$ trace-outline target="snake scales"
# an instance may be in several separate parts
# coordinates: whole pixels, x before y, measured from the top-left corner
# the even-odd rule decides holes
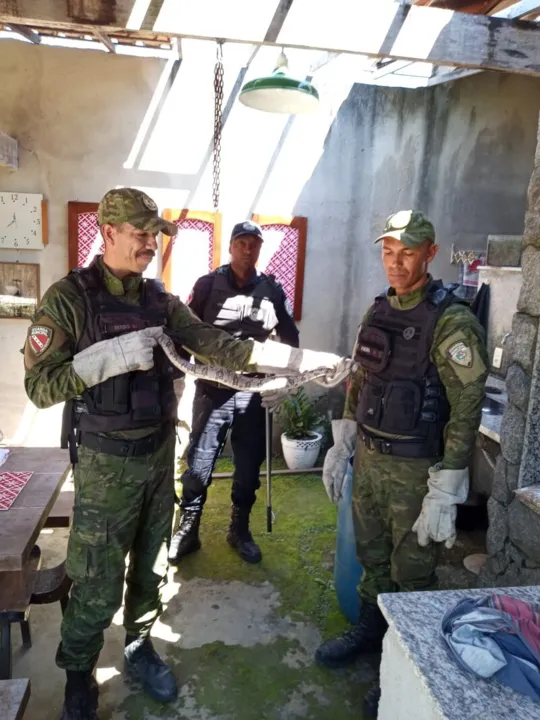
[[[248,392],[269,393],[279,393],[284,395],[313,380],[323,387],[330,388],[336,386],[356,370],[357,366],[352,360],[344,360],[341,367],[336,370],[328,370],[328,368],[320,368],[299,374],[281,375],[272,375],[260,378],[250,377],[228,370],[222,367],[194,364],[181,358],[176,351],[173,341],[168,335],[164,334],[158,338],[158,342],[170,362],[181,371],[200,379],[217,382],[237,390]]]

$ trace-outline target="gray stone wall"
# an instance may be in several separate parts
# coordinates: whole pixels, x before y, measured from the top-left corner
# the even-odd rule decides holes
[[[540,311],[540,125],[534,166],[529,186],[522,257],[523,282],[518,305],[518,311],[513,318],[507,386],[509,404],[504,414],[501,429],[501,453],[496,466],[492,495],[488,502],[489,526],[487,537],[488,560],[481,573],[480,583],[484,586],[540,585],[540,515],[514,494],[517,489],[540,484],[540,345],[538,334]]]

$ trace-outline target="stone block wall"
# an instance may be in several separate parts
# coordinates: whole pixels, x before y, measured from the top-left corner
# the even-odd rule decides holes
[[[540,344],[538,334],[540,311],[540,126],[535,161],[535,165],[530,181],[521,260],[523,279],[517,312],[513,319],[511,341],[509,345],[509,367],[506,380],[508,400],[501,427],[501,453],[497,461],[491,498],[488,502],[489,524],[487,539],[488,560],[480,575],[480,585],[485,586],[540,585],[540,513],[534,507],[525,505],[516,490],[540,484]]]

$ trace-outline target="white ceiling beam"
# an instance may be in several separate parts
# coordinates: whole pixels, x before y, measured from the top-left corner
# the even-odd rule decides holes
[[[387,0],[310,0],[294,0],[288,12],[284,25],[275,42],[265,41],[263,35],[251,37],[220,36],[226,42],[238,42],[254,45],[282,45],[293,48],[359,54],[377,58],[387,58],[483,70],[487,69],[540,76],[540,28],[532,23],[518,23],[494,17],[461,13],[443,9],[401,4]],[[59,28],[63,22],[69,29],[99,30],[111,34],[124,28],[134,0],[116,0],[114,5],[90,3],[75,7],[91,8],[75,18],[68,15],[67,9],[72,4],[37,0],[0,0],[0,21],[5,23],[16,22],[20,24],[47,25]],[[216,37],[205,34],[203,26],[200,34],[186,34],[163,28],[162,33],[174,36],[215,41]]]
[[[540,2],[537,0],[521,0],[506,8],[491,15],[493,17],[513,20],[522,18],[528,15],[532,14],[536,11],[540,12]]]
[[[378,68],[373,71],[371,76],[373,80],[378,80],[386,76],[395,72],[406,68],[413,64],[413,61],[401,60],[395,60],[397,61],[392,61]]]

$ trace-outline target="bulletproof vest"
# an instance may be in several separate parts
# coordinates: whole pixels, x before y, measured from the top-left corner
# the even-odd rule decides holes
[[[377,297],[367,322],[360,329],[357,340],[356,360],[365,371],[365,380],[358,396],[356,418],[360,426],[367,426],[381,433],[412,438],[415,448],[414,457],[435,457],[442,453],[444,428],[449,418],[450,409],[445,390],[430,356],[435,326],[442,313],[452,304],[460,301],[453,293],[456,285],[446,287],[439,281],[431,281],[424,299],[415,307],[408,310],[395,309],[389,304],[386,294]],[[400,440],[392,443],[392,454],[399,455]]]
[[[279,300],[278,288],[272,275],[263,275],[257,284],[248,290],[243,288],[237,289],[231,286],[228,279],[227,265],[215,271],[212,287],[206,303],[202,320],[206,322],[227,331],[235,337],[242,339],[252,338],[258,341],[266,340],[278,323],[275,306]]]
[[[82,396],[82,403],[77,403],[77,428],[83,432],[107,432],[156,426],[168,420],[177,420],[177,401],[172,381],[181,375],[169,362],[161,348],[154,349],[154,367],[148,371],[136,371],[116,376],[85,390]],[[100,341],[152,326],[162,326],[166,324],[167,294],[159,281],[143,279],[139,306],[126,304],[107,291],[98,265],[95,259],[88,268],[73,270],[67,278],[76,284],[85,299],[86,313],[83,333],[75,350],[79,352]]]

